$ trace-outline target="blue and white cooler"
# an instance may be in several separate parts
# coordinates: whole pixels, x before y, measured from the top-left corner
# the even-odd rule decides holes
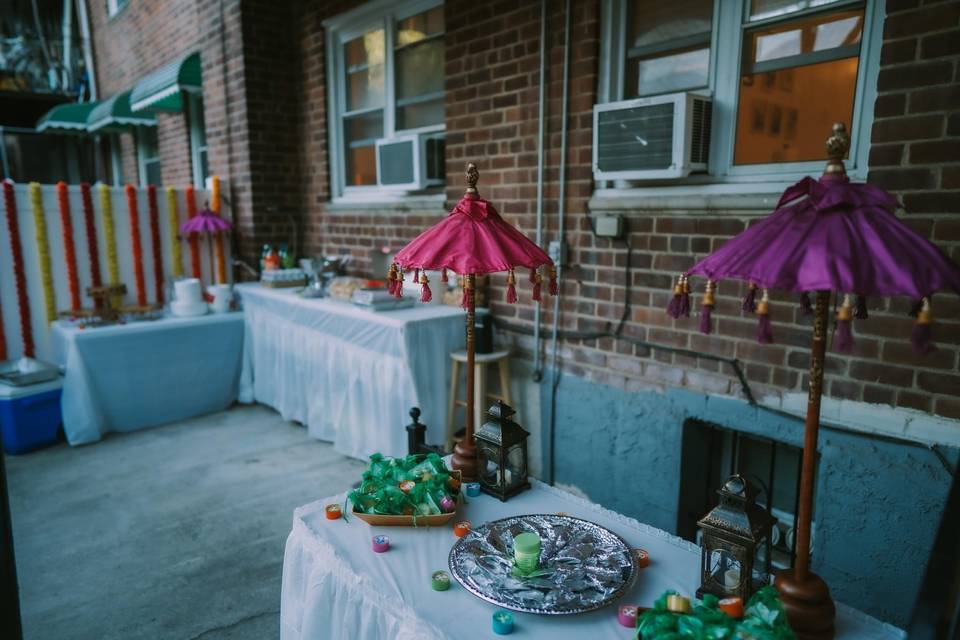
[[[10,384],[5,381],[6,376],[0,376],[0,430],[2,434],[3,448],[9,454],[21,454],[57,443],[59,429],[62,421],[61,406],[62,378],[56,373],[52,380],[27,384]]]

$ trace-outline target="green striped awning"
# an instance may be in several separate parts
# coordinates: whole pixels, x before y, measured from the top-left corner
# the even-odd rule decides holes
[[[96,102],[88,102],[86,103],[72,103],[62,104],[54,107],[41,117],[36,126],[38,132],[50,131],[55,132],[87,133],[87,120],[91,112],[100,103]]]
[[[157,69],[136,83],[130,95],[130,104],[132,112],[136,113],[147,109],[178,112],[183,110],[182,92],[198,92],[202,90],[201,66],[199,53],[193,53],[183,58],[176,60]]]
[[[130,90],[113,95],[102,101],[91,111],[87,120],[88,131],[92,133],[102,130],[113,131],[122,130],[130,126],[156,126],[156,118],[152,113],[148,112],[133,113],[130,106]]]

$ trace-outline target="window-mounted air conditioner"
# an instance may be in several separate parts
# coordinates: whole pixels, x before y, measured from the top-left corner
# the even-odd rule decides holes
[[[710,144],[711,112],[711,99],[693,91],[595,105],[593,115],[593,171],[596,180],[645,180],[681,178],[697,171],[706,171]]]
[[[376,150],[378,185],[386,187],[413,191],[436,185],[442,185],[445,177],[444,144],[443,132],[405,134],[376,141]]]

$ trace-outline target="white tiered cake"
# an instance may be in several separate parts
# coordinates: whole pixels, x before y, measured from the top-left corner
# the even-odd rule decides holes
[[[186,317],[203,315],[207,313],[208,309],[207,303],[203,299],[200,281],[195,278],[190,278],[177,281],[174,284],[175,299],[170,304],[171,313],[175,316]]]

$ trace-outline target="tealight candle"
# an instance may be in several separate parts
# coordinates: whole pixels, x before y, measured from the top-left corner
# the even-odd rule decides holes
[[[378,535],[372,538],[372,547],[374,552],[379,553],[384,553],[390,549],[390,540],[388,536],[382,535]]]
[[[719,600],[718,604],[718,608],[732,618],[739,619],[743,617],[744,610],[743,605],[743,600],[739,597],[730,597]]]
[[[729,590],[734,590],[738,588],[740,584],[740,573],[739,569],[730,569],[725,571],[724,576],[724,586]]]
[[[448,513],[454,511],[456,507],[456,503],[454,501],[450,496],[445,495],[441,497],[439,506],[440,506],[441,511]]]
[[[332,520],[338,519],[342,516],[342,511],[340,506],[336,504],[330,504],[325,507],[325,514],[327,519]]]
[[[461,521],[454,524],[453,531],[455,536],[459,538],[464,536],[471,531],[471,523],[468,521]]]
[[[537,569],[539,562],[539,558],[541,546],[541,540],[537,534],[530,532],[526,532],[514,536],[514,558],[517,568],[524,573],[529,573]]]
[[[405,493],[409,493],[415,488],[416,484],[413,480],[407,480],[399,483],[399,489]]]
[[[688,597],[672,594],[667,596],[666,606],[668,610],[674,613],[689,614],[692,610],[691,603]]]
[[[480,494],[480,484],[477,482],[469,482],[464,484],[465,492],[468,497],[478,497]]]
[[[514,624],[514,617],[511,612],[503,610],[498,610],[493,614],[492,621],[493,633],[500,635],[506,635],[512,633]]]
[[[638,610],[637,606],[633,605],[623,605],[619,607],[618,616],[618,620],[621,625],[628,628],[636,628],[637,624]]]
[[[646,568],[650,563],[650,558],[649,553],[645,550],[641,548],[634,548],[632,551],[637,562],[638,568]]]
[[[440,570],[433,573],[431,579],[432,585],[432,589],[438,591],[444,591],[449,589],[450,585],[450,575],[445,571]]]

